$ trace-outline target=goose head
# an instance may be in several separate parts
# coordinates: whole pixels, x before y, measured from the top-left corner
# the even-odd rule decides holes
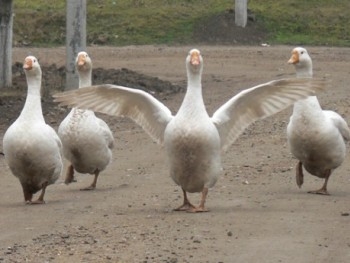
[[[41,70],[40,65],[36,57],[32,56],[27,56],[24,61],[23,66],[24,71],[27,77],[33,76],[37,76],[41,77]]]
[[[187,71],[193,74],[201,74],[201,73],[203,69],[203,59],[198,49],[194,49],[190,50],[188,55],[186,59],[186,65]]]
[[[301,47],[297,47],[292,50],[292,55],[290,59],[288,61],[289,64],[293,64],[294,65],[296,70],[297,76],[306,77],[311,77],[312,75],[312,61],[306,49]]]
[[[76,62],[75,63],[76,67],[79,72],[83,72],[90,71],[92,68],[92,62],[88,54],[87,53],[82,51],[83,52],[79,52],[76,58]]]

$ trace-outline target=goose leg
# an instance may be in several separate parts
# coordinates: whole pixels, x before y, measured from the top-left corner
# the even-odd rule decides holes
[[[301,188],[302,184],[303,184],[303,180],[304,176],[303,173],[302,162],[299,161],[296,167],[296,182],[299,188]]]
[[[27,187],[22,184],[22,186],[25,202],[26,204],[30,204],[32,201],[33,194],[32,193],[28,191]]]
[[[322,187],[318,190],[313,191],[309,191],[308,193],[317,194],[325,195],[329,195],[328,191],[327,190],[327,186],[328,180],[331,174],[331,170],[327,170],[325,176],[325,181]]]
[[[175,209],[173,210],[176,211],[187,211],[193,209],[195,209],[195,206],[190,203],[187,197],[187,194],[185,190],[183,189],[182,188],[184,199],[184,201],[182,205]]]
[[[30,203],[31,204],[45,204],[44,198],[46,187],[48,186],[48,182],[45,182],[44,184],[43,182],[42,189],[41,193],[37,200]]]
[[[83,191],[94,190],[96,187],[97,181],[99,174],[99,170],[96,169],[95,173],[94,174],[94,179],[91,185],[85,188],[79,189]]]
[[[72,164],[70,164],[67,169],[65,181],[66,186],[67,185],[73,182],[77,182],[76,181],[74,177],[74,168]]]
[[[205,203],[208,192],[208,188],[206,187],[204,187],[202,191],[202,196],[200,204],[198,207],[194,207],[188,210],[187,212],[194,212],[192,213],[201,212],[208,212],[209,210],[204,207]]]

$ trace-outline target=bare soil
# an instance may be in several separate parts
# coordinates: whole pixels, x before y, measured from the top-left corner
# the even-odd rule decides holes
[[[96,191],[78,191],[83,187],[89,185],[93,179],[91,175],[77,175],[78,182],[67,186],[63,182],[64,172],[58,182],[47,189],[45,205],[25,205],[20,184],[7,167],[4,157],[0,155],[1,183],[0,218],[0,262],[172,262],[285,262],[350,262],[350,163],[347,159],[332,175],[328,184],[330,196],[310,195],[307,191],[319,188],[324,181],[307,174],[303,188],[299,189],[295,182],[295,170],[296,160],[291,156],[286,143],[286,126],[291,112],[290,108],[280,113],[255,123],[246,130],[223,156],[223,174],[214,188],[210,190],[207,202],[208,213],[193,214],[173,211],[182,201],[182,191],[169,177],[164,150],[152,141],[141,128],[128,119],[98,114],[110,125],[116,140],[113,161],[105,171],[100,175]],[[250,46],[199,46],[204,58],[203,90],[206,107],[210,115],[223,103],[243,89],[277,78],[294,77],[294,68],[286,63],[293,47],[283,46],[270,47]],[[135,75],[132,79],[154,79],[142,88],[149,90],[175,113],[182,101],[186,84],[185,57],[192,46],[129,46],[120,48],[108,47],[90,47],[88,51],[96,69],[94,82],[117,78],[115,74],[123,68]],[[329,79],[329,88],[319,96],[322,107],[336,111],[349,121],[350,48],[307,47],[314,63],[314,76]],[[32,54],[38,57],[43,69],[45,93],[43,104],[45,119],[56,129],[69,110],[58,107],[49,95],[62,88],[61,68],[65,63],[64,48],[47,49],[27,48],[14,48],[13,61],[21,63],[27,55]],[[0,91],[0,137],[18,116],[25,100],[25,77],[19,70],[16,74],[16,89]],[[164,82],[169,83],[169,92],[161,92],[148,87]],[[200,194],[191,194],[190,199],[195,203],[199,202]]]

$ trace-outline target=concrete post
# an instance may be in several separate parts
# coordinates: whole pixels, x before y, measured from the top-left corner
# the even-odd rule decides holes
[[[81,51],[86,51],[86,0],[67,0],[66,3],[66,90],[78,88],[78,76],[75,69],[75,59],[77,54]]]
[[[238,26],[245,27],[247,23],[247,4],[248,0],[235,0],[235,24]]]
[[[0,88],[6,88],[12,86],[12,45],[13,23],[13,0],[0,0]]]

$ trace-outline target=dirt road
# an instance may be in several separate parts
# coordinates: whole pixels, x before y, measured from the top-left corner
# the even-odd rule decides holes
[[[224,172],[214,188],[210,190],[207,202],[208,213],[194,214],[171,211],[182,203],[182,191],[169,177],[164,150],[153,142],[142,129],[129,120],[101,115],[110,125],[116,140],[113,162],[100,176],[96,190],[91,192],[79,191],[81,187],[87,186],[93,179],[91,175],[77,175],[78,182],[67,186],[63,184],[64,173],[56,184],[48,187],[45,205],[32,206],[24,204],[20,184],[7,167],[4,158],[0,155],[1,183],[0,218],[0,262],[167,262],[171,263],[194,262],[267,262],[299,263],[314,262],[350,262],[350,156],[331,176],[328,186],[331,196],[309,195],[307,191],[319,188],[324,181],[307,174],[302,190],[295,184],[295,170],[296,160],[291,156],[286,143],[286,126],[292,109],[287,110],[250,126],[223,156]],[[294,68],[286,63],[293,46],[258,47],[198,46],[204,58],[203,92],[208,112],[212,114],[217,108],[240,90],[277,78],[294,77]],[[192,47],[139,46],[122,48],[92,47],[88,49],[95,67],[114,68],[127,68],[180,85],[186,86],[185,57]],[[350,48],[307,47],[314,63],[314,76],[331,80],[329,89],[318,96],[323,108],[335,110],[349,122]],[[22,61],[27,54],[38,56],[42,65],[55,63],[59,66],[65,64],[64,49],[20,49],[14,48],[14,61]],[[17,107],[1,108],[0,138],[12,121],[4,111],[12,111],[14,119],[24,101],[19,99]],[[53,104],[51,108],[45,111],[45,118],[56,128],[67,112]],[[162,100],[174,113],[179,107],[184,93],[160,96]],[[195,203],[199,202],[200,194],[191,194],[190,199]]]

